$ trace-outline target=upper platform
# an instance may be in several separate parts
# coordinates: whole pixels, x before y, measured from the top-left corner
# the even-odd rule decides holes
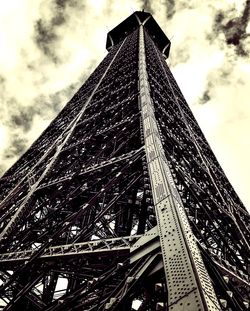
[[[170,41],[159,26],[151,14],[143,11],[136,11],[117,26],[113,29],[107,34],[106,49],[109,50],[115,45],[124,39],[128,35],[131,33],[142,24],[143,24],[148,33],[151,37],[156,45],[167,59],[169,55],[170,47],[171,43]]]

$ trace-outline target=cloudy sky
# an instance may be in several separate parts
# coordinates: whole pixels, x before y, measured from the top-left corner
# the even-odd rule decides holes
[[[4,173],[30,145],[64,106],[68,100],[85,80],[106,54],[105,47],[106,33],[134,11],[144,8],[153,14],[155,18],[172,42],[171,53],[168,63],[192,110],[210,144],[227,175],[245,205],[250,209],[250,192],[248,188],[250,177],[250,107],[249,103],[250,91],[250,0],[157,0],[152,1],[78,0],[11,0],[0,2],[0,174]]]

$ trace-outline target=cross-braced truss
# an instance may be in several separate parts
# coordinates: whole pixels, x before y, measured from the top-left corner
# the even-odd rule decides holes
[[[0,310],[141,310],[247,310],[249,293],[249,215],[234,191],[217,161],[181,93],[162,55],[166,48],[157,38],[160,33],[151,22],[153,18],[149,13],[137,12],[130,17],[130,29],[126,34],[122,25],[109,34],[109,53],[57,117],[32,146],[0,180],[1,197],[0,210]],[[117,43],[117,34],[122,35]]]

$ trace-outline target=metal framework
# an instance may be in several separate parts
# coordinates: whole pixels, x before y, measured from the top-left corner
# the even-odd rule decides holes
[[[1,197],[0,210],[0,310],[87,310],[147,311],[160,310],[186,311],[211,310],[249,310],[249,244],[250,236],[249,215],[224,174],[191,112],[165,61],[170,49],[170,42],[150,14],[145,12],[135,12],[110,32],[107,37],[107,48],[109,52],[102,62],[56,118],[24,155],[12,166],[0,180]]]

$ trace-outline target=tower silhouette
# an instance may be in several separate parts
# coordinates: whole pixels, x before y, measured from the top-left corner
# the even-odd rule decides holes
[[[150,13],[137,11],[108,33],[106,46],[109,53],[60,113],[23,156],[11,167],[1,179],[0,232],[1,243],[0,266],[0,310],[138,310],[142,311],[157,310],[189,311],[208,310],[247,310],[249,306],[249,215],[224,174],[191,112],[165,61],[169,54],[170,42]]]

